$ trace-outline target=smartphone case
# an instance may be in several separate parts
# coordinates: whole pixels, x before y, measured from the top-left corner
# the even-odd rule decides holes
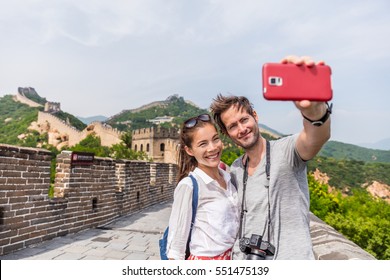
[[[326,65],[317,65],[310,67],[302,65],[275,63],[267,63],[263,65],[262,73],[263,89],[263,95],[266,100],[288,100],[297,101],[301,100],[322,101],[328,101],[332,99],[333,94],[331,84],[331,68]]]

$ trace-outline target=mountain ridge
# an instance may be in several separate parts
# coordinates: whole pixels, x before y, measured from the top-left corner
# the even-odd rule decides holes
[[[386,138],[379,141],[372,143],[359,143],[358,146],[359,146],[372,149],[386,150],[390,150],[390,138]]]
[[[153,101],[151,102],[136,108],[130,109],[125,109],[118,113],[114,115],[107,118],[108,122],[114,119],[123,114],[130,113],[135,114],[133,113],[138,113],[151,108],[154,107],[165,107],[169,105],[173,100],[182,98],[184,102],[190,105],[199,109],[202,109],[192,101],[185,100],[177,94],[175,94],[170,96],[164,100],[157,101]]]
[[[87,125],[93,122],[97,121],[101,122],[105,122],[108,118],[108,117],[101,115],[95,115],[97,116],[92,116],[86,117],[76,116],[77,118],[85,124]]]
[[[135,119],[130,119],[125,116],[123,120],[119,119],[118,122],[128,123],[132,123],[132,125],[143,118],[142,125],[152,126],[153,124],[148,121],[158,116],[170,115],[164,111],[170,103],[175,103],[177,105],[172,109],[177,110],[172,114],[179,116],[174,122],[175,125],[179,125],[185,118],[195,116],[193,115],[209,112],[205,109],[202,109],[191,101],[186,100],[178,95],[171,95],[166,100],[160,101],[155,101],[134,109],[125,110],[115,115],[104,120],[105,116],[97,116],[90,118],[77,118],[85,121],[89,121],[96,120],[97,117],[101,117],[101,120],[114,127],[115,127],[113,120],[117,117],[123,116],[124,113],[137,114]],[[323,148],[319,155],[341,159],[361,160],[371,162],[390,162],[390,151],[371,149],[352,144],[330,140]],[[259,124],[259,127],[267,133],[279,137],[283,136],[283,134],[263,124]],[[0,123],[5,121],[7,118],[7,108],[4,108],[0,113]],[[129,129],[129,125],[123,125],[116,128],[123,130]],[[34,91],[34,97],[46,100],[46,98],[42,98]],[[142,113],[147,111],[151,114],[142,116]],[[166,113],[158,115],[159,110]],[[6,100],[5,99],[0,97],[0,99]],[[19,93],[21,90],[19,87]]]

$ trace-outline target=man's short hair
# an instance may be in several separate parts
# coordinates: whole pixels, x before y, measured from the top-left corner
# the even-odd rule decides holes
[[[237,110],[244,110],[252,116],[254,117],[254,113],[253,106],[246,97],[242,96],[224,96],[220,94],[215,98],[214,97],[213,102],[210,106],[210,110],[213,115],[214,120],[220,129],[221,133],[228,135],[227,130],[225,125],[221,119],[221,114],[228,110],[233,106],[237,106]]]

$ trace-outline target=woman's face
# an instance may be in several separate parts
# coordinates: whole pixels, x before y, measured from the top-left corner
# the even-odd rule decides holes
[[[194,130],[192,143],[191,147],[185,147],[186,152],[191,156],[195,157],[198,163],[198,167],[202,169],[207,168],[216,168],[219,164],[223,145],[218,133],[215,128],[213,124],[208,123],[203,126],[199,127]]]

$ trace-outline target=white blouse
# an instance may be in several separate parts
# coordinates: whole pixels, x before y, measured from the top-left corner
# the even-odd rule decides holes
[[[240,207],[236,187],[232,184],[230,174],[223,170],[219,169],[225,181],[227,186],[226,190],[221,187],[218,182],[213,179],[200,169],[197,168],[191,173],[197,181],[199,190],[198,197],[198,206],[194,225],[192,231],[190,246],[191,253],[196,256],[208,256],[210,257],[218,255],[233,247],[235,241],[237,236],[239,225],[239,215]],[[192,215],[192,198],[193,188],[191,178],[187,177],[179,182],[174,193],[174,199],[169,224],[167,251],[168,258],[179,259],[184,259],[185,255],[186,245],[189,233]]]

